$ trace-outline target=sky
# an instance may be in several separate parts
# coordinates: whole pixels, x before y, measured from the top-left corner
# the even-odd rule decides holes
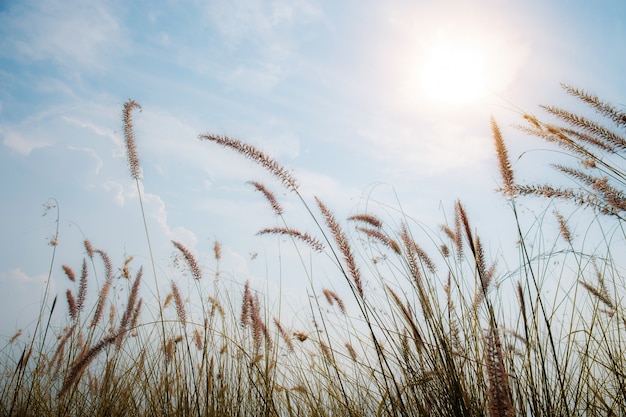
[[[400,208],[420,228],[433,231],[451,215],[456,198],[462,199],[476,228],[487,235],[493,258],[515,239],[502,232],[511,221],[506,201],[494,191],[500,182],[490,131],[490,116],[499,121],[514,158],[530,147],[542,147],[512,128],[524,112],[539,113],[538,104],[572,105],[559,83],[584,88],[615,104],[624,106],[626,54],[626,4],[622,1],[537,0],[411,1],[216,0],[212,1],[0,1],[0,228],[3,238],[0,259],[0,337],[33,324],[50,271],[50,294],[62,296],[72,285],[62,272],[62,263],[80,271],[85,237],[109,254],[117,269],[132,255],[131,270],[150,264],[137,188],[126,164],[121,115],[124,102],[133,98],[143,109],[132,114],[142,173],[140,186],[159,279],[145,278],[148,293],[157,284],[166,292],[171,280],[182,283],[170,240],[181,241],[197,256],[210,287],[217,265],[212,252],[215,240],[222,244],[221,277],[237,290],[249,279],[258,290],[287,296],[297,311],[309,279],[297,266],[297,254],[285,239],[255,235],[258,230],[279,224],[267,203],[246,181],[260,180],[284,202],[287,222],[295,228],[316,233],[315,225],[296,199],[260,167],[227,149],[197,139],[203,133],[223,134],[251,143],[291,170],[300,183],[300,192],[314,209],[313,196],[319,196],[341,219],[366,209],[400,221]],[[516,163],[521,181],[545,174],[540,154]],[[341,285],[332,268],[321,267],[313,275],[314,287]],[[57,247],[49,245],[58,224]]]

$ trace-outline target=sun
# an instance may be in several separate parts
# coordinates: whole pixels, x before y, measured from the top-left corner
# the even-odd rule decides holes
[[[486,92],[487,72],[485,59],[478,48],[461,42],[439,41],[430,45],[421,61],[419,77],[419,88],[421,93],[431,99],[450,104],[463,104],[475,101],[483,96]]]

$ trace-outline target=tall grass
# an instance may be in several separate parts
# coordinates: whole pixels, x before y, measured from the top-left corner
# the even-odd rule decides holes
[[[593,95],[565,86],[567,92],[596,110],[603,123],[554,107],[543,107],[561,126],[524,113],[524,131],[556,145],[571,157],[574,167],[561,164],[554,167],[574,181],[574,187],[518,183],[500,127],[493,119],[491,125],[502,181],[501,191],[509,206],[518,241],[516,258],[506,259],[504,267],[490,259],[486,246],[471,218],[472,209],[457,200],[452,206],[452,220],[433,232],[402,213],[383,216],[373,211],[357,212],[342,222],[319,196],[309,202],[300,192],[296,176],[259,149],[227,136],[201,135],[200,139],[234,150],[267,169],[313,219],[314,230],[301,230],[285,220],[283,206],[269,186],[255,181],[249,183],[264,196],[280,224],[260,229],[259,235],[279,235],[291,239],[302,259],[333,263],[337,279],[331,289],[316,281],[316,269],[303,261],[303,274],[310,278],[309,305],[297,328],[290,328],[270,306],[277,301],[242,281],[242,292],[227,284],[219,267],[221,252],[219,242],[214,246],[215,274],[211,288],[198,284],[207,279],[191,250],[175,240],[171,247],[185,269],[189,285],[180,287],[183,276],[170,283],[170,292],[145,300],[141,289],[147,273],[129,257],[116,269],[105,251],[85,240],[85,257],[78,273],[71,266],[53,267],[66,274],[68,290],[47,308],[51,294],[46,293],[34,333],[27,341],[18,333],[2,348],[1,414],[10,416],[69,415],[204,416],[405,416],[622,415],[626,409],[626,362],[623,358],[626,318],[622,304],[624,277],[613,243],[623,241],[624,183],[623,155],[626,139],[601,123],[623,131],[626,115]],[[571,227],[579,216],[578,205],[598,215],[592,221],[604,229],[597,246],[581,241]],[[139,188],[140,168],[130,114],[139,105],[131,100],[124,107],[124,125],[131,174]],[[549,205],[525,222],[519,208],[528,195],[543,197]],[[50,323],[51,311],[61,302],[68,303],[66,323]],[[97,287],[92,277],[102,272],[107,279]],[[191,311],[187,296],[202,300]],[[551,223],[559,235],[545,232]],[[111,285],[124,288],[113,295]],[[150,275],[159,284],[154,266]]]

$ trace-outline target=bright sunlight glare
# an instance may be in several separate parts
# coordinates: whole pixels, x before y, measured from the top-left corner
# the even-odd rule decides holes
[[[422,62],[419,77],[420,91],[427,97],[444,103],[455,104],[462,104],[474,101],[482,97],[486,90],[487,72],[484,58],[477,48],[459,43],[447,42],[437,42],[430,46]]]

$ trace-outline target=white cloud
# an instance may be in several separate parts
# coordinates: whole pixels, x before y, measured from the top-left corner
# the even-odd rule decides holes
[[[126,197],[125,196],[124,189],[123,185],[117,182],[111,180],[107,180],[102,184],[102,188],[107,192],[113,192],[113,200],[117,206],[122,207],[124,206]]]
[[[194,128],[184,121],[168,112],[155,108],[149,108],[145,107],[141,112],[134,115],[134,129],[136,140],[136,144],[140,157],[147,152],[162,153],[167,154],[171,157],[173,155],[193,155],[193,147],[198,144],[197,136],[199,132]]]
[[[227,73],[222,77],[222,81],[234,87],[255,93],[266,93],[270,91],[279,83],[282,78],[282,74],[283,70],[281,66],[271,62],[257,62],[252,64],[241,65]]]
[[[436,120],[416,116],[403,119],[384,111],[377,114],[368,111],[361,114],[352,114],[351,125],[351,135],[342,135],[341,142],[345,147],[345,151],[372,165],[371,171],[365,172],[365,176],[373,181],[382,181],[395,183],[399,181],[403,182],[416,176],[428,176],[438,174],[446,171],[460,160],[459,166],[475,163],[477,151],[470,146],[474,143],[466,139],[471,131],[461,123],[450,121],[448,126],[440,126]],[[349,167],[340,167],[347,176]]]
[[[35,149],[50,146],[51,144],[45,140],[37,139],[25,135],[20,132],[13,130],[8,130],[4,129],[0,130],[0,134],[4,137],[3,144],[12,150],[22,155],[27,156]]]
[[[36,275],[30,275],[18,267],[5,271],[0,271],[0,315],[5,318],[0,324],[0,335],[12,335],[19,328],[24,328],[31,324],[35,321],[40,310],[40,302],[46,285],[47,275],[42,274]],[[50,294],[55,294],[54,281],[52,281],[49,288]]]
[[[97,70],[110,66],[109,59],[111,55],[125,49],[121,28],[116,18],[108,8],[106,2],[59,1],[53,0],[42,2],[36,1],[12,8],[0,21],[5,26],[4,54],[15,54],[29,60],[51,60],[65,67],[72,69],[77,67]]]
[[[158,36],[158,40],[161,45],[166,47],[169,46],[170,46],[171,42],[170,38],[168,34],[164,32],[161,32]]]
[[[99,170],[103,162],[98,153],[97,141],[93,141],[95,135],[109,139],[115,146],[114,156],[120,157],[124,155],[124,142],[114,131],[101,126],[113,120],[119,125],[119,110],[107,104],[102,105],[82,100],[72,100],[59,105],[51,105],[39,111],[28,114],[24,117],[11,123],[0,123],[0,139],[5,146],[14,151],[26,156],[30,154],[34,149],[58,145],[65,146],[72,150],[88,151],[96,160],[96,169]]]
[[[0,272],[0,282],[7,283],[14,282],[12,283],[33,284],[31,283],[38,284],[45,283],[46,277],[44,276],[40,276],[32,277],[27,274],[18,267],[12,269],[8,271]]]
[[[12,150],[26,156],[30,154],[35,149],[53,145],[55,141],[49,133],[51,127],[50,122],[55,120],[57,109],[52,108],[47,110],[29,115],[17,123],[5,124],[0,124],[0,135],[3,136],[3,144]]]
[[[461,120],[450,120],[448,125],[435,122],[416,122],[413,127],[409,124],[385,122],[379,122],[366,127],[359,128],[359,136],[369,144],[370,155],[380,161],[383,165],[400,177],[411,175],[433,176],[456,170],[480,168],[489,159],[493,156],[488,128],[478,129],[470,124],[466,124]],[[482,130],[484,135],[476,134]],[[404,169],[410,172],[400,172]],[[486,114],[484,120],[488,120]]]
[[[343,186],[337,179],[319,172],[309,171],[298,171],[297,175],[300,185],[299,192],[310,198],[317,196],[326,201],[333,201],[333,204],[346,203],[348,198],[360,194],[360,190],[354,189],[349,189]]]
[[[294,27],[320,17],[321,12],[307,1],[270,1],[229,0],[211,2],[208,7],[208,15],[226,47],[231,50],[245,52],[245,59],[237,60],[234,66],[218,69],[218,77],[233,88],[259,93],[268,92],[284,78],[289,68],[289,62],[298,46],[298,34]]]
[[[43,74],[36,74],[38,75],[27,82],[32,86],[34,90],[40,93],[52,96],[63,97],[73,99],[77,99],[78,97],[75,91],[76,85],[75,80],[71,80],[66,82],[58,78],[47,76]]]
[[[126,153],[124,141],[113,131],[103,127],[95,123],[85,119],[72,116],[63,115],[60,119],[67,123],[87,130],[99,136],[109,139],[114,145],[113,157],[124,158]],[[99,173],[104,164],[103,160],[96,151],[90,148],[83,147],[69,146],[67,149],[88,152],[96,161],[95,174]],[[94,117],[93,114],[97,114],[101,109],[94,108],[90,109],[91,115],[80,117]]]
[[[149,211],[148,215],[152,217],[158,224],[163,234],[170,240],[175,240],[180,241],[186,246],[191,249],[195,248],[198,240],[195,234],[191,231],[182,227],[178,227],[172,228],[168,223],[168,217],[165,202],[156,194],[142,192],[145,205]]]
[[[320,11],[307,1],[284,1],[242,0],[219,0],[210,3],[208,7],[209,15],[219,32],[235,45],[244,39],[253,39],[260,36],[264,37],[271,36],[273,32],[283,27],[292,25],[297,22],[304,21],[319,15]]]
[[[95,167],[95,174],[99,174],[100,171],[103,166],[103,161],[102,159],[93,149],[89,148],[80,148],[72,146],[68,146],[68,149],[71,150],[88,153],[87,154],[94,158],[96,162]]]
[[[100,136],[110,139],[113,143],[119,147],[124,147],[123,140],[112,131],[106,128],[100,126],[90,121],[82,120],[72,116],[67,116],[65,115],[60,118],[69,123],[86,129]]]
[[[151,10],[147,13],[148,20],[152,23],[157,23],[157,22],[162,15],[162,13],[157,11]]]
[[[288,131],[285,131],[285,127],[280,124],[280,122],[273,120],[268,120],[268,126],[256,127],[250,133],[249,138],[260,144],[258,147],[265,153],[274,159],[279,161],[287,159],[296,159],[300,154],[300,140],[297,135]],[[261,129],[264,133],[258,133]],[[244,142],[250,140],[244,138]]]
[[[168,216],[165,203],[159,195],[147,192],[146,193],[142,182],[139,182],[139,185],[145,211],[147,217],[155,221],[161,233],[169,240],[175,240],[180,241],[191,249],[195,248],[198,240],[195,234],[191,231],[183,227],[176,227],[172,228],[168,222]],[[115,204],[123,207],[127,199],[138,199],[138,192],[135,183],[128,183],[127,186],[113,181],[108,181],[103,184],[103,188],[107,191],[113,191]]]

